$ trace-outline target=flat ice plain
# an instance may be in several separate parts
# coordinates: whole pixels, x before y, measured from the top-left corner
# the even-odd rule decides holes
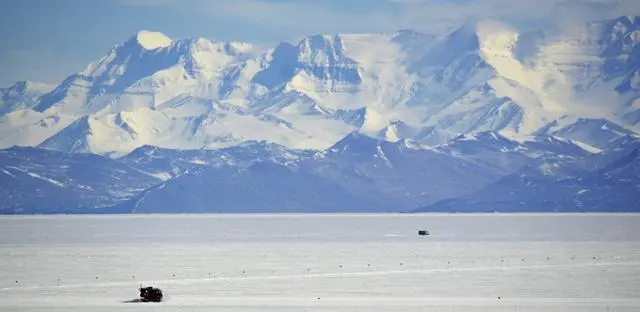
[[[404,215],[393,214],[363,215],[327,214],[297,215],[290,214],[250,215],[127,215],[103,216],[0,216],[0,311],[394,311],[640,311],[640,214],[436,214]],[[166,300],[161,303],[132,303],[140,284],[163,288]],[[418,229],[429,229],[431,237],[417,236]]]

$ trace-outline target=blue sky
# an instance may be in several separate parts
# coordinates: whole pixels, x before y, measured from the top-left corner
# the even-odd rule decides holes
[[[101,57],[113,46],[127,39],[140,30],[160,31],[173,38],[200,37],[224,41],[231,40],[257,42],[293,41],[303,36],[319,33],[352,33],[393,31],[404,28],[410,28],[426,32],[441,33],[460,23],[489,18],[527,26],[548,23],[559,7],[570,7],[565,13],[577,19],[589,19],[626,14],[640,14],[640,1],[636,0],[174,0],[0,0],[0,69],[0,86],[7,86],[22,79],[56,84],[72,72],[81,71],[88,63]],[[594,6],[594,1],[605,6]]]

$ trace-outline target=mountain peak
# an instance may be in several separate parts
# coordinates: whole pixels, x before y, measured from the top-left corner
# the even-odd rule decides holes
[[[10,112],[26,108],[31,108],[36,105],[39,98],[44,94],[52,90],[51,86],[44,84],[27,81],[20,81],[6,88],[0,88],[0,117],[1,117]]]
[[[336,153],[344,153],[348,151],[356,153],[358,152],[374,150],[382,141],[357,131],[353,131],[348,134],[339,141],[326,150]]]
[[[630,25],[640,26],[640,20],[639,16],[629,15],[624,15],[626,16],[622,16],[615,20],[617,22],[621,22]]]
[[[150,50],[167,47],[172,44],[172,39],[162,33],[144,30],[140,30],[134,37],[136,41],[139,45],[145,49]]]
[[[424,35],[412,29],[403,28],[405,29],[400,29],[393,33],[392,37],[398,37],[403,36],[416,37]]]
[[[389,125],[383,128],[378,132],[377,137],[386,141],[393,142],[397,142],[405,138],[412,137],[417,133],[417,130],[413,127],[400,120],[392,120]]]
[[[452,31],[447,37],[449,42],[448,47],[450,50],[454,44],[455,50],[470,51],[476,50],[488,41],[494,41],[499,38],[512,37],[516,35],[517,31],[512,27],[506,24],[492,20],[484,20],[480,21],[466,23]]]
[[[340,63],[345,61],[344,48],[341,36],[337,35],[315,35],[303,39],[298,45],[299,53],[298,57],[300,62],[303,63],[312,65],[321,66]]]
[[[8,90],[13,90],[16,92],[20,92],[20,93],[31,90],[43,93],[50,91],[53,87],[49,85],[43,83],[39,83],[30,81],[19,81],[5,89]]]

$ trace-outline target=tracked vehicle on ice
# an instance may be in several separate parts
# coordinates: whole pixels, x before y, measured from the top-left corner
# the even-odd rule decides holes
[[[162,290],[158,288],[150,287],[141,287],[139,288],[140,294],[140,301],[145,302],[158,302],[162,301],[163,297]]]

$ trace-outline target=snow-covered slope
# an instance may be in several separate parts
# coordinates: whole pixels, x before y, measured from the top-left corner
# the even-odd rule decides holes
[[[607,148],[618,139],[628,136],[638,136],[638,133],[604,119],[588,119],[584,118],[576,119],[566,122],[565,118],[561,118],[541,129],[536,133],[539,135],[551,135],[565,138],[585,143],[600,148]],[[560,125],[565,124],[565,126]]]
[[[128,210],[145,211],[254,211],[404,211],[443,199],[468,195],[481,190],[526,167],[545,162],[555,164],[544,170],[558,179],[573,175],[578,176],[592,164],[584,159],[596,155],[567,140],[550,137],[533,137],[517,142],[495,133],[480,133],[474,136],[459,137],[447,144],[432,148],[406,138],[394,143],[353,132],[323,152],[314,153],[310,151],[298,152],[273,144],[255,143],[213,151],[202,150],[176,151],[147,147],[141,148],[119,160],[156,176],[165,176],[167,180],[161,185],[128,204]]]
[[[275,143],[303,149],[321,140],[312,134],[322,137],[323,128],[297,129],[287,121],[265,113],[251,114],[244,108],[208,100],[189,98],[181,99],[177,104],[169,103],[160,110],[148,108],[141,108],[134,111],[125,111],[114,114],[103,114],[96,116],[83,116],[62,131],[43,142],[40,147],[71,152],[89,152],[101,154],[111,154],[116,157],[121,156],[141,146],[150,145],[176,149],[216,149],[251,141],[267,140]]]
[[[38,98],[36,93],[3,90],[2,114],[16,113],[18,109],[34,109],[28,115],[42,114],[39,119],[57,116],[64,121],[55,127],[4,121],[0,126],[3,133],[21,133],[0,141],[2,148],[15,144],[35,146],[46,140],[43,147],[72,152],[88,152],[118,156],[145,145],[187,149],[201,148],[212,149],[239,144],[247,140],[265,140],[292,148],[325,150],[353,130],[393,142],[406,138],[430,145],[443,144],[459,135],[485,131],[500,132],[508,136],[549,135],[575,140],[600,148],[622,135],[637,135],[640,130],[640,48],[639,17],[621,17],[616,19],[577,25],[554,30],[522,33],[504,24],[486,21],[465,25],[448,34],[434,37],[407,30],[385,34],[312,35],[295,44],[283,43],[265,52],[248,43],[232,42],[226,43],[197,38],[173,40],[160,33],[142,31],[112,49],[101,59],[91,64],[83,71],[70,76],[52,91]],[[592,130],[599,124],[602,133],[591,137]]]
[[[244,143],[236,146],[214,150],[177,150],[146,146],[138,148],[124,157],[113,159],[91,154],[71,154],[27,148],[16,148],[0,151],[0,175],[4,186],[3,211],[7,213],[58,212],[97,212],[90,207],[99,207],[101,212],[303,212],[406,211],[451,199],[466,205],[446,206],[456,211],[480,211],[498,201],[503,206],[491,208],[512,211],[557,209],[569,211],[582,210],[610,211],[629,208],[628,203],[640,201],[634,187],[640,184],[637,168],[637,151],[640,147],[640,140],[630,136],[616,140],[608,150],[599,151],[592,147],[555,137],[527,137],[513,140],[494,132],[485,132],[457,137],[448,143],[434,148],[408,139],[390,142],[353,132],[325,151],[295,150],[264,141]],[[578,206],[567,200],[583,189],[596,190],[597,196]],[[607,206],[606,203],[622,203],[624,197],[625,206]],[[548,204],[543,207],[535,207],[541,198]]]
[[[0,117],[4,116],[7,113],[18,110],[33,107],[42,95],[50,91],[54,87],[44,84],[31,82],[29,81],[21,81],[7,88],[0,88]]]
[[[73,117],[62,114],[54,113],[41,113],[28,108],[13,111],[0,117],[0,146],[6,147],[19,146],[37,146],[52,135],[61,132],[74,121]]]
[[[78,155],[70,155],[65,153],[21,147],[15,147],[0,151],[0,195],[3,199],[0,203],[0,213],[5,214],[22,213],[26,214],[41,213],[92,213],[119,212],[115,208],[118,204],[129,200],[144,190],[162,181],[125,164],[101,156],[88,154]]]
[[[150,146],[145,146],[138,148],[129,154],[117,160],[156,176],[168,179],[197,167],[229,167],[246,168],[258,162],[271,162],[284,166],[294,166],[303,159],[313,156],[314,151],[292,150],[282,146],[264,141],[248,141],[236,146],[214,150],[199,149],[195,150],[178,150],[166,149]]]
[[[433,212],[438,211],[461,212],[530,212],[534,211],[557,212],[620,211],[636,212],[640,211],[640,192],[638,175],[640,177],[640,160],[637,149],[610,166],[591,172],[584,172],[578,177],[557,178],[552,175],[541,173],[531,167],[506,177],[497,183],[479,192],[463,197],[443,200],[419,209],[415,212]]]
[[[270,162],[259,162],[242,169],[227,166],[215,168],[203,166],[194,168],[158,186],[145,191],[140,197],[122,206],[126,210],[136,213],[155,212],[258,212],[320,212],[343,211],[370,211],[376,208],[371,206],[369,201],[365,201],[347,192],[339,185],[316,176],[291,170],[285,166]]]
[[[382,207],[384,211],[402,211],[407,207],[414,206],[419,203],[425,203],[452,196],[460,196],[481,188],[491,183],[515,169],[506,167],[498,169],[478,163],[470,159],[465,159],[428,147],[407,139],[403,139],[394,143],[369,137],[361,134],[352,133],[328,149],[316,155],[315,160],[303,163],[303,168],[341,185],[351,193],[366,198],[374,199],[375,206]]]
[[[126,205],[127,209],[140,211],[235,211],[404,211],[421,203],[432,202],[445,197],[463,195],[488,185],[509,172],[483,166],[404,140],[394,143],[374,139],[354,132],[344,138],[327,150],[320,152],[290,150],[281,146],[257,142],[213,151],[200,150],[186,151],[176,151],[147,147],[140,148],[119,160],[155,176],[164,176],[167,180],[163,184],[144,192],[141,197]],[[437,183],[424,183],[428,181],[440,181]]]
[[[514,173],[506,176],[496,183],[475,193],[455,198],[449,198],[415,210],[417,212],[451,211],[460,212],[518,212],[545,211],[549,212],[602,211],[640,211],[640,142],[637,138],[618,141],[615,148],[595,154],[585,155],[579,152],[566,155],[554,153],[550,156],[545,156],[534,159]],[[547,146],[558,146],[555,143]]]
[[[142,31],[123,43],[112,48],[105,57],[91,64],[83,71],[70,76],[52,92],[41,98],[35,109],[39,111],[55,111],[72,115],[82,115],[131,111],[141,108],[154,108],[180,95],[188,94],[210,98],[220,98],[230,91],[227,84],[239,78],[235,66],[244,60],[254,56],[251,45],[240,43],[220,43],[201,38],[195,38],[173,41],[162,34]]]
[[[44,84],[25,81],[21,81],[7,88],[0,88],[0,146],[5,147],[10,147],[15,145],[30,146],[36,146],[49,137],[65,128],[73,119],[61,114],[53,113],[40,113],[30,109],[37,104],[41,96],[50,91],[53,87]]]

